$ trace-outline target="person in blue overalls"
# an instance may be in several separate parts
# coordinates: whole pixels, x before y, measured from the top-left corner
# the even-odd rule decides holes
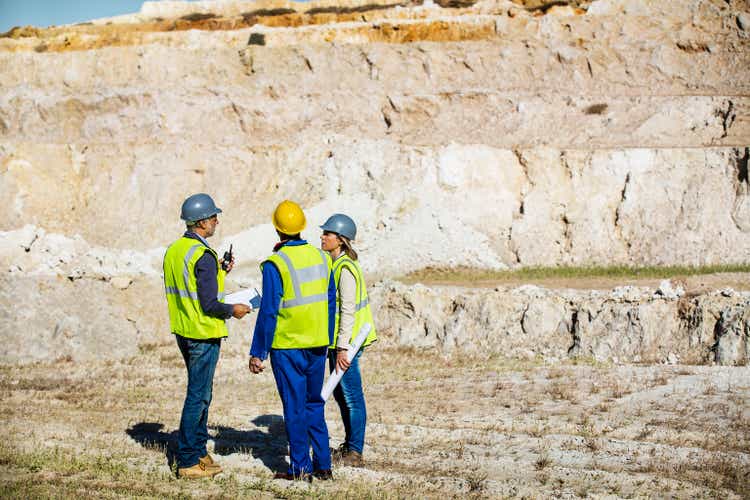
[[[249,368],[252,373],[259,373],[264,370],[263,361],[270,354],[271,365],[283,407],[285,428],[289,444],[290,463],[287,470],[276,473],[274,479],[301,480],[311,481],[313,477],[323,480],[332,479],[328,431],[324,413],[325,402],[321,396],[327,351],[333,336],[333,322],[336,292],[331,273],[331,260],[327,253],[307,243],[299,236],[306,224],[304,213],[297,204],[287,200],[278,205],[273,216],[273,222],[280,240],[274,248],[274,253],[261,264],[263,281],[261,304],[250,351]],[[312,444],[312,461],[309,453]]]

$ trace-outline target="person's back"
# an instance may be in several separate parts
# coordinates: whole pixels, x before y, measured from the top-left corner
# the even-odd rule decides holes
[[[171,333],[187,338],[198,339],[222,338],[228,335],[225,319],[207,315],[201,305],[198,296],[198,282],[195,271],[197,262],[201,259],[206,252],[211,253],[218,265],[218,258],[214,250],[207,246],[196,237],[189,237],[184,235],[169,246],[165,254],[163,265],[165,289],[167,298]],[[220,269],[217,264],[216,274],[217,290],[217,296],[223,296],[226,272]]]
[[[272,346],[273,349],[318,347],[330,344],[328,322],[328,293],[331,264],[330,257],[324,252],[301,240],[297,240],[298,244],[293,241],[282,246],[261,265],[273,264],[278,269],[281,278],[283,293],[277,317],[277,325]]]
[[[274,248],[274,253],[261,264],[263,279],[263,290],[258,320],[256,324],[250,351],[249,368],[253,374],[264,371],[263,360],[270,354],[272,368],[283,407],[285,428],[289,443],[290,463],[287,471],[279,471],[274,477],[280,479],[332,479],[328,432],[324,414],[325,402],[321,396],[327,350],[332,338],[335,306],[335,287],[332,279],[330,256],[309,244],[299,236],[306,224],[304,213],[296,203],[284,200],[274,211],[273,222],[280,240]],[[311,445],[313,452],[311,461],[310,454]]]

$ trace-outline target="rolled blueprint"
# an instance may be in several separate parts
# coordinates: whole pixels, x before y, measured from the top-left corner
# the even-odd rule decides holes
[[[369,323],[365,323],[361,328],[358,333],[353,344],[349,344],[352,346],[347,352],[347,358],[349,362],[351,362],[359,350],[366,339],[371,329],[371,325]],[[330,397],[333,391],[340,381],[345,371],[340,371],[336,366],[334,370],[329,376],[325,383],[321,392],[321,396],[325,401]]]

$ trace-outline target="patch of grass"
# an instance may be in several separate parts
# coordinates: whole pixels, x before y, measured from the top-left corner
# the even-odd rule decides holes
[[[688,482],[714,490],[724,489],[729,490],[736,494],[741,498],[750,498],[750,467],[748,463],[726,454],[718,452],[706,457],[696,463],[674,462],[664,459],[655,459],[643,467],[637,468],[633,472],[644,472]]]
[[[657,373],[649,382],[649,387],[653,387],[665,385],[669,382],[669,378],[663,373]]]
[[[477,467],[470,470],[466,475],[465,479],[467,482],[468,488],[470,493],[478,493],[484,490],[486,485],[486,480],[488,477],[487,471]]]
[[[544,425],[536,424],[528,428],[527,432],[530,436],[538,438],[542,437],[545,433],[546,432],[546,428]]]
[[[589,452],[593,453],[597,452],[600,448],[601,447],[600,443],[598,439],[593,437],[587,437],[584,441],[585,446],[586,448]]]
[[[546,449],[539,450],[539,455],[537,459],[534,463],[535,469],[539,471],[543,470],[553,463],[552,462]]]
[[[577,402],[577,398],[574,389],[568,381],[560,380],[554,380],[546,391],[554,400],[565,400],[575,404]]]
[[[464,267],[446,268],[428,267],[408,274],[397,279],[408,284],[420,282],[442,282],[507,281],[545,279],[621,278],[631,278],[660,279],[710,274],[723,273],[750,272],[750,263],[745,264],[693,266],[578,266],[540,267],[529,267],[513,270],[497,271]]]
[[[71,380],[65,377],[47,376],[39,376],[37,377],[19,377],[18,379],[8,378],[3,378],[0,382],[0,388],[9,390],[28,391],[53,391],[72,386]]]
[[[651,435],[653,434],[655,429],[651,428],[647,425],[646,425],[641,432],[638,433],[635,437],[636,440],[641,441],[645,440],[647,438]]]

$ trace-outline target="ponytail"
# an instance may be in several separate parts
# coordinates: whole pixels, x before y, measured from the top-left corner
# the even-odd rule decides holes
[[[354,261],[358,261],[358,255],[356,251],[352,247],[351,243],[349,239],[339,234],[340,241],[341,240],[344,251],[347,255],[350,258]]]

